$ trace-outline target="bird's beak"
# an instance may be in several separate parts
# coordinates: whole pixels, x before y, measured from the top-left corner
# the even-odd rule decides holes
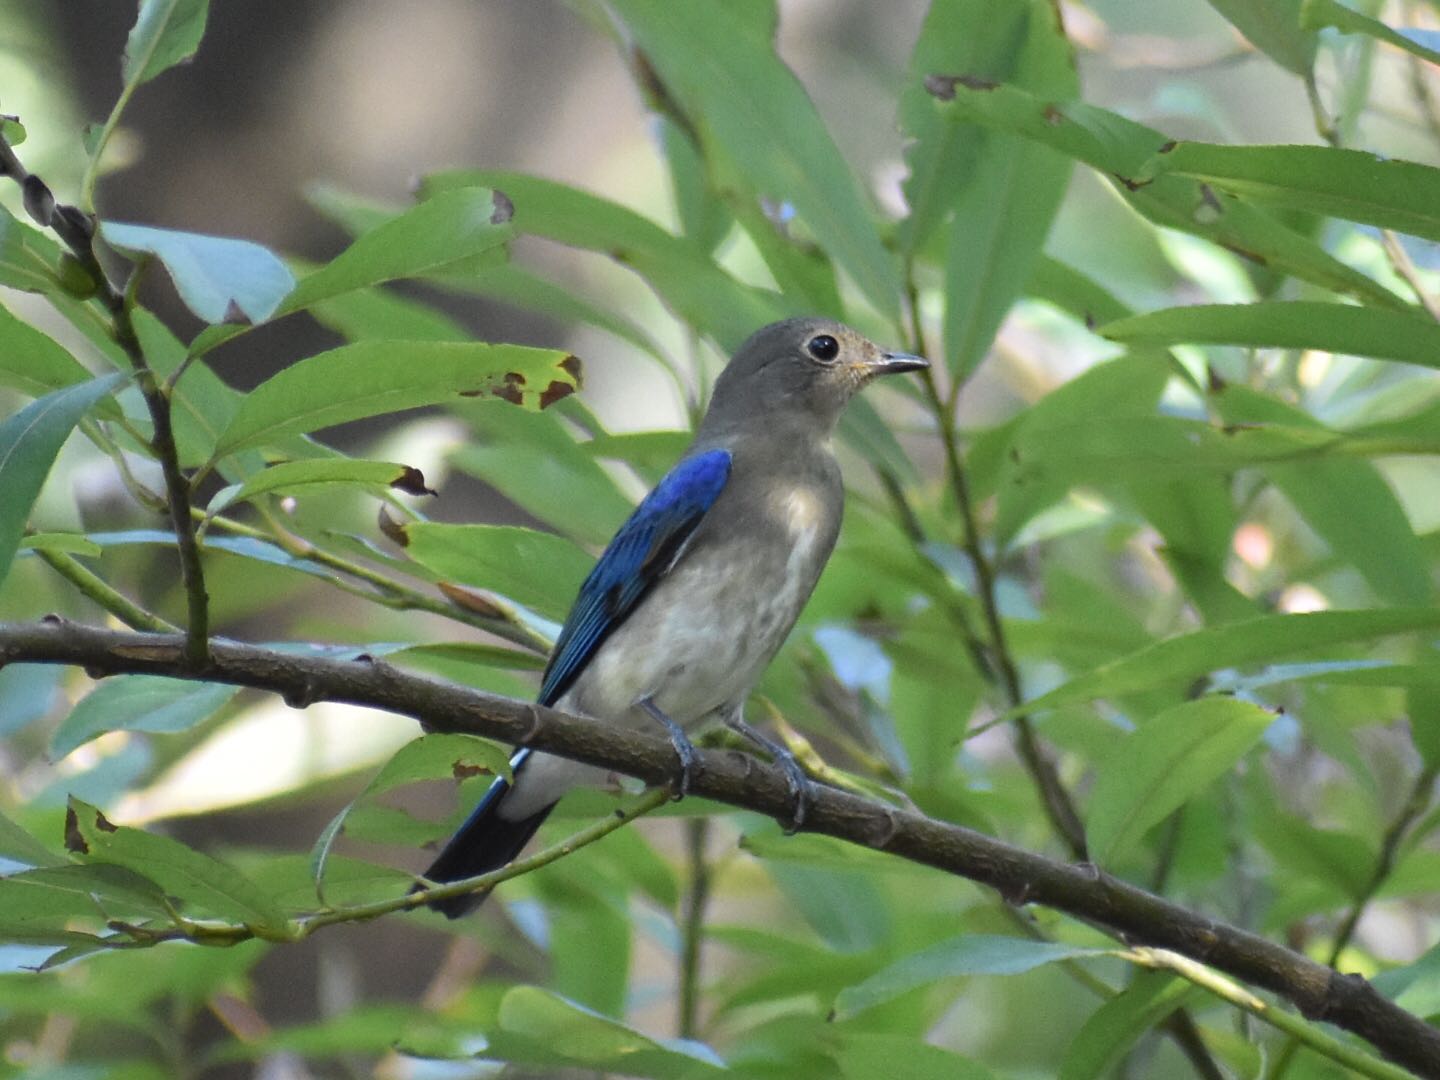
[[[917,355],[900,352],[884,352],[868,364],[873,375],[884,375],[922,370],[930,367],[929,361]]]

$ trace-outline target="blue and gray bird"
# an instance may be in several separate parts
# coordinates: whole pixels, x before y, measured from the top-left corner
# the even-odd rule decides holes
[[[841,475],[830,441],[848,399],[875,377],[928,367],[918,356],[885,350],[842,324],[813,317],[773,323],[753,334],[718,377],[707,413],[689,449],[618,531],[581,587],[543,676],[538,703],[624,725],[660,724],[668,731],[680,760],[677,794],[687,788],[694,751],[683,732],[718,720],[767,749],[788,772],[797,828],[803,817],[806,780],[791,756],[743,722],[745,701],[798,619],[836,542],[844,500]],[[498,779],[423,876],[443,884],[497,869],[516,857],[567,789],[604,780],[604,770],[522,748],[512,759],[514,781]],[[484,892],[431,904],[454,919],[476,907]]]

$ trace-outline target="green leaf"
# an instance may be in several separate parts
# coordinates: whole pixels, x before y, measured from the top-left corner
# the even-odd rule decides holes
[[[633,915],[628,901],[630,882],[618,886],[610,880],[594,848],[577,855],[575,859],[548,866],[534,881],[536,897],[546,911],[551,964],[547,981],[557,995],[576,1005],[612,1017],[624,1016],[630,989]]]
[[[1114,753],[1100,763],[1088,810],[1085,830],[1093,858],[1101,865],[1111,865],[1153,827],[1234,766],[1256,744],[1275,718],[1275,713],[1253,704],[1229,697],[1211,696],[1180,704],[1149,719],[1125,737]]]
[[[1301,76],[1310,76],[1318,45],[1318,36],[1313,30],[1302,29],[1300,16],[1302,0],[1210,0],[1211,5],[1239,30],[1250,42],[1281,66]]]
[[[208,9],[208,0],[141,0],[137,19],[127,38],[122,71],[127,88],[142,84],[174,66],[191,58],[197,49],[204,34]]]
[[[1410,691],[1407,695],[1407,710],[1410,722],[1411,739],[1422,760],[1428,767],[1440,769],[1440,696],[1435,689],[1422,686]]]
[[[278,463],[248,477],[241,483],[227,486],[216,493],[206,508],[207,516],[215,516],[230,507],[265,494],[290,494],[308,489],[341,485],[361,485],[373,488],[395,488],[411,494],[435,494],[424,486],[424,477],[417,469],[403,464],[343,458]]]
[[[909,61],[908,76],[899,101],[900,127],[909,142],[904,152],[908,173],[901,186],[909,212],[896,231],[903,254],[910,256],[919,251],[952,212],[960,192],[971,183],[992,140],[972,126],[953,123],[942,118],[924,84],[926,77],[943,72],[965,72],[996,81],[1012,81],[1031,20],[1031,6],[1023,0],[1006,0],[993,4],[964,0],[938,0],[929,6]],[[1002,152],[1009,144],[1003,139],[997,143]]]
[[[978,498],[995,491],[998,505],[996,536],[1008,544],[1035,513],[1060,499],[1069,486],[1068,471],[1084,466],[1088,446],[1077,445],[1068,429],[1082,416],[1085,433],[1094,439],[1113,438],[1119,445],[1110,448],[1128,456],[1135,454],[1135,467],[1155,461],[1153,440],[1146,439],[1135,423],[1154,411],[1170,375],[1168,368],[1151,357],[1127,356],[1094,367],[1050,392],[1007,424],[977,439],[971,454]],[[1117,469],[1111,460],[1095,471],[1115,479],[1133,479],[1139,468]],[[1177,447],[1183,460],[1193,448],[1176,433]]]
[[[946,233],[944,342],[947,363],[957,375],[968,375],[983,358],[1003,318],[1029,276],[1066,186],[1072,162],[1041,144],[1002,132],[990,132],[946,120],[925,88],[925,80],[936,73],[962,71],[972,76],[1007,81],[1044,95],[1067,99],[1079,93],[1073,57],[1053,6],[1039,0],[943,0],[931,5],[911,62],[911,81],[901,100],[902,123],[914,141],[906,155],[911,169],[905,188],[912,217],[902,225],[901,238],[908,251],[919,247],[943,224]]]
[[[0,114],[0,136],[12,147],[21,145],[27,137],[26,129],[16,116],[5,114]]]
[[[0,916],[10,929],[27,922],[63,921],[72,917],[99,919],[126,918],[168,918],[163,891],[158,885],[141,875],[122,867],[98,863],[47,866],[0,878]]]
[[[125,382],[128,376],[117,373],[56,390],[34,401],[0,424],[0,490],[5,494],[0,500],[0,583],[6,577],[14,558],[30,512],[56,456],[80,419],[103,398]]]
[[[837,1029],[836,1034],[842,1043],[832,1056],[842,1080],[867,1080],[896,1075],[897,1064],[902,1063],[904,1080],[994,1080],[995,1074],[980,1063],[923,1041],[917,1036]]]
[[[404,526],[409,542],[406,551],[414,560],[448,580],[497,592],[550,618],[564,618],[594,560],[571,542],[557,536],[517,526],[418,524]]]
[[[426,279],[448,291],[483,296],[520,309],[539,313],[563,323],[587,324],[601,330],[665,363],[664,353],[646,331],[628,319],[579,295],[575,286],[561,286],[510,262],[462,267],[431,275]]]
[[[0,813],[0,857],[29,866],[47,866],[63,862],[62,857],[52,852],[42,843],[5,814]]]
[[[27,535],[20,542],[20,550],[38,550],[63,552],[93,557],[101,555],[103,550],[93,542],[78,534],[46,532]]]
[[[302,557],[289,554],[277,545],[251,537],[237,537],[212,535],[205,536],[201,544],[203,552],[218,551],[312,575],[328,581],[333,579],[334,571]],[[173,549],[175,542],[174,534],[160,530],[133,530],[121,532],[88,534],[88,539],[104,548],[136,545],[159,546]]]
[[[1406,160],[1383,158],[1368,152],[1323,146],[1284,145],[1270,146],[1231,146],[1181,141],[1155,155],[1146,166],[1144,175],[1182,175],[1203,181],[1235,195],[1399,231],[1433,240],[1440,240],[1440,169]]]
[[[296,283],[286,264],[266,248],[251,241],[110,222],[101,225],[101,236],[113,247],[129,255],[153,255],[165,266],[186,306],[206,323],[260,323],[270,318]]]
[[[659,127],[658,140],[666,160],[680,231],[706,251],[713,251],[729,232],[733,223],[732,215],[714,190],[706,171],[706,163],[684,123],[660,110],[656,118]]]
[[[1235,198],[1218,198],[1212,189],[1191,178],[1166,174],[1145,178],[1162,148],[1172,141],[1160,133],[1117,114],[1079,102],[1053,102],[1011,86],[980,80],[949,79],[931,83],[931,92],[948,104],[942,108],[945,116],[1024,136],[1082,161],[1116,184],[1116,191],[1140,213],[1155,224],[1200,236],[1264,265],[1337,292],[1348,293],[1382,307],[1407,311],[1410,305],[1366,275],[1329,254],[1314,241],[1287,227],[1261,208]]]
[[[261,933],[283,933],[287,925],[283,913],[256,885],[233,868],[172,839],[138,829],[111,824],[97,808],[71,796],[68,805],[65,830],[67,848],[91,863],[104,863],[122,866],[158,883],[166,892],[215,916],[250,925]]]
[[[1264,663],[1310,649],[1369,641],[1395,634],[1440,628],[1440,611],[1424,608],[1391,608],[1353,611],[1329,611],[1264,616],[1166,639],[1081,675],[1025,704],[1016,711],[1050,709],[1103,697],[1114,697],[1167,685],[1181,687],[1206,674],[1227,668]]]
[[[1311,887],[1326,886],[1339,892],[1336,901],[1357,899],[1366,893],[1375,860],[1375,853],[1370,843],[1353,833],[1315,827],[1313,823],[1294,815],[1280,812],[1272,805],[1254,816],[1252,827],[1254,837],[1263,845],[1289,880],[1307,882]]]
[[[1109,955],[1107,950],[984,934],[968,934],[938,944],[897,961],[859,984],[842,990],[835,1000],[836,1019],[847,1019],[917,988],[948,978],[977,975],[1011,975],[1022,974],[1049,963],[1073,959]]]
[[[1263,466],[1263,471],[1339,558],[1356,568],[1383,601],[1393,605],[1419,604],[1432,597],[1431,567],[1396,494],[1373,463],[1350,459],[1311,460],[1289,465],[1279,463]],[[1279,423],[1326,430],[1305,411],[1243,386],[1229,385],[1211,397],[1224,420],[1231,425]]]
[[[316,321],[351,341],[372,340],[409,340],[466,341],[472,337],[456,320],[422,302],[401,296],[390,290],[378,287],[357,290],[314,302],[307,309]]]
[[[49,714],[56,700],[66,670],[59,665],[12,663],[0,668],[0,736],[10,736]]]
[[[1300,13],[1300,25],[1307,30],[1320,30],[1333,27],[1346,34],[1362,34],[1396,47],[1430,63],[1440,65],[1440,52],[1433,49],[1378,20],[1357,12],[1334,0],[1303,0]]]
[[[1085,1022],[1070,1045],[1059,1071],[1059,1080],[1094,1080],[1098,1077],[1112,1075],[1109,1071],[1128,1053],[1138,1039],[1180,1007],[1191,990],[1191,983],[1165,972],[1140,971],[1129,987],[1099,1007]]]
[[[546,659],[533,653],[501,646],[471,642],[437,642],[406,647],[388,655],[392,661],[413,663],[423,668],[429,665],[437,667],[452,665],[456,667],[472,666],[532,671],[544,669]],[[1440,682],[1440,663],[1435,666],[1435,680]]]
[[[498,1028],[486,1049],[501,1059],[525,1064],[586,1066],[600,1071],[661,1080],[699,1080],[711,1076],[731,1075],[719,1057],[705,1045],[684,1040],[658,1040],[538,987],[518,986],[506,992],[499,1005]]]
[[[622,493],[615,482],[553,412],[529,413],[495,403],[464,410],[472,421],[476,439],[452,454],[449,461],[456,467],[485,481],[543,522],[579,542],[604,545],[633,509],[633,502]]]
[[[446,1058],[464,1058],[473,1054],[473,1028],[418,1005],[360,1004],[328,1019],[269,1031],[257,1038],[231,1039],[217,1045],[206,1057],[207,1064],[242,1061],[275,1056],[323,1059],[331,1061],[356,1055],[399,1056],[443,1059],[432,1064],[442,1070],[447,1068]]]
[[[678,6],[666,0],[616,0],[614,7],[666,87],[700,127],[702,141],[714,140],[747,178],[757,196],[792,203],[820,245],[847,271],[874,306],[893,322],[898,318],[900,288],[894,262],[881,244],[869,206],[854,175],[838,151],[802,85],[776,55],[771,37],[756,33],[733,5]]]
[[[502,247],[514,235],[509,223],[511,208],[507,198],[487,189],[472,187],[438,194],[360,235],[349,247],[324,266],[302,279],[280,309],[283,315],[336,296],[396,279],[421,277]]]
[[[363,793],[361,797],[383,793],[403,785],[423,780],[442,779],[464,780],[476,775],[487,774],[510,779],[509,752],[494,742],[470,735],[442,733],[422,736],[403,745],[377,773]]]
[[[608,459],[626,462],[649,483],[657,483],[681,456],[693,438],[692,433],[685,431],[644,431],[636,432],[598,434],[582,445],[589,454],[598,459]]]
[[[323,901],[326,872],[334,844],[342,832],[349,830],[352,822],[361,823],[367,812],[391,810],[373,803],[374,796],[416,781],[440,779],[464,780],[473,776],[487,774],[511,779],[509,753],[497,744],[473,735],[441,733],[422,736],[403,745],[376,774],[361,792],[331,820],[317,838],[310,856],[311,877]],[[380,842],[391,842],[361,827],[356,834]],[[433,834],[434,828],[411,817],[414,826]]]
[[[469,170],[429,175],[420,190],[428,199],[445,190],[483,185],[506,191],[515,204],[514,228],[519,233],[543,237],[562,244],[603,253],[641,276],[663,301],[688,322],[716,339],[727,352],[736,349],[756,328],[799,311],[783,296],[742,284],[716,264],[692,242],[669,233],[649,219],[617,203],[560,183],[510,172]],[[486,276],[497,272],[489,269],[480,274],[477,288],[484,289]]]
[[[574,390],[578,384],[578,362],[567,353],[529,347],[468,342],[397,342],[369,341],[347,345],[304,359],[275,375],[245,395],[233,419],[216,442],[214,457],[362,418],[439,403],[462,397],[493,396],[532,408],[542,407]]]
[[[45,334],[19,319],[3,307],[0,307],[0,385],[8,385],[33,397],[92,379],[91,372],[67,350]],[[119,409],[111,401],[100,407],[106,416],[119,416]]]
[[[1007,538],[1025,516],[1056,500],[1068,486],[1083,484],[1109,489],[1130,489],[1144,507],[1140,494],[1152,482],[1194,477],[1198,473],[1227,473],[1254,466],[1301,470],[1337,459],[1373,453],[1434,453],[1440,446],[1440,440],[1408,438],[1376,441],[1354,438],[1308,423],[1302,427],[1268,423],[1222,427],[1205,421],[1134,413],[1120,398],[1114,410],[1100,406],[1083,421],[1051,409],[1028,419],[1025,413],[1006,428],[1008,457],[997,466],[1000,502],[999,534]],[[1206,533],[1225,532],[1222,521],[1234,515],[1216,503],[1206,517],[1191,526],[1206,526]],[[1004,440],[998,437],[986,443],[987,456]],[[1191,541],[1200,538],[1193,527],[1186,527]],[[1151,371],[1164,375],[1164,368],[1154,363]],[[1102,416],[1111,423],[1095,423]]]
[[[1197,305],[1153,311],[1107,324],[1097,331],[1111,340],[1123,343],[1166,346],[1187,343],[1270,348],[1314,349],[1411,363],[1440,369],[1440,324],[1425,318],[1352,305],[1299,301],[1265,301],[1249,304],[1225,305]]]
[[[79,746],[108,731],[125,730],[159,733],[174,733],[186,730],[207,719],[227,703],[239,690],[233,686],[146,675],[117,675],[103,682],[73,708],[51,738],[50,755],[57,761]]]
[[[55,243],[42,233],[17,219],[4,206],[0,204],[0,285],[35,293],[47,293],[55,291],[58,284],[56,266],[60,257]]]

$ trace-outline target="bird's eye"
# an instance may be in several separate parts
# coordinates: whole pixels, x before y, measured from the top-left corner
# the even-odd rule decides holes
[[[840,345],[833,336],[821,334],[811,339],[807,344],[807,349],[811,356],[820,361],[825,362],[833,361],[838,356]]]

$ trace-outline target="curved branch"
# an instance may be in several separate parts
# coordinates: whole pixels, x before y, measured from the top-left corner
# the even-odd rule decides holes
[[[1358,974],[1344,975],[1257,935],[1205,917],[1113,877],[1089,864],[1066,865],[973,831],[828,787],[816,790],[804,828],[955,874],[994,888],[1012,904],[1040,903],[1101,927],[1128,944],[1168,949],[1287,999],[1308,1018],[1323,1020],[1365,1038],[1387,1057],[1424,1077],[1440,1078],[1440,1031],[1386,999]],[[296,708],[324,699],[376,708],[414,718],[429,730],[471,733],[551,752],[660,785],[673,774],[673,751],[667,739],[408,673],[373,657],[339,660],[288,653],[217,639],[211,642],[208,664],[197,670],[186,662],[184,636],[113,631],[74,624],[53,617],[34,624],[0,623],[0,665],[19,661],[81,666],[92,676],[135,672],[220,682],[277,692]],[[780,818],[788,816],[791,801],[783,771],[733,751],[702,752],[690,786],[694,794]]]

